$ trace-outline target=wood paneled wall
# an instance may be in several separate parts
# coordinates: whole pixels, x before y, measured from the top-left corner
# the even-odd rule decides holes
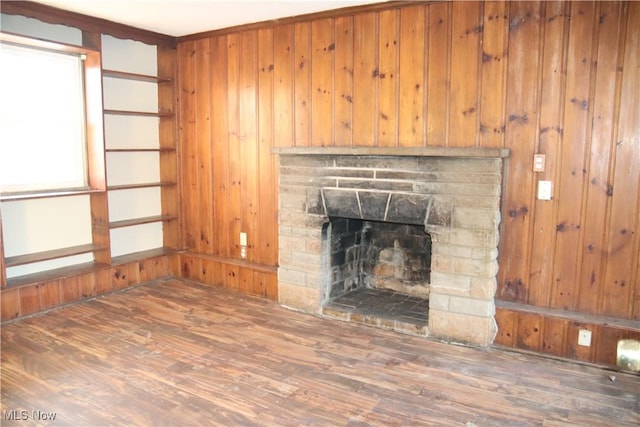
[[[277,167],[271,146],[424,146],[505,147],[511,149],[504,190],[498,299],[536,306],[628,319],[640,320],[640,184],[640,2],[496,2],[425,3],[339,16],[185,39],[178,43],[180,134],[185,247],[191,252],[231,260],[239,260],[239,232],[247,231],[249,243],[247,266],[277,266]],[[537,180],[553,180],[553,201],[536,201]],[[546,171],[532,172],[533,153],[546,154]]]

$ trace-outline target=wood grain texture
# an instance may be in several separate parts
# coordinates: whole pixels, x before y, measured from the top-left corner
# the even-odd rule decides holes
[[[273,233],[265,241],[261,233],[277,230],[277,174],[270,148],[317,145],[341,146],[468,146],[509,148],[511,155],[505,169],[507,181],[502,197],[502,216],[497,298],[543,309],[556,307],[580,313],[640,320],[640,239],[638,214],[640,171],[638,135],[638,31],[640,15],[636,2],[497,2],[490,1],[393,5],[367,12],[312,19],[302,22],[265,25],[252,43],[235,46],[234,58],[257,58],[255,77],[246,80],[251,87],[241,87],[237,72],[245,72],[227,64],[229,49],[212,51],[210,61],[226,70],[210,87],[214,121],[212,138],[214,162],[211,170],[198,170],[188,150],[190,116],[181,117],[182,170],[183,190],[189,191],[191,182],[214,175],[214,249],[202,249],[203,254],[238,260],[236,222],[251,212],[258,218],[255,228],[261,247],[250,256],[256,272],[263,265],[277,266],[277,242]],[[566,353],[559,340],[567,339],[567,326],[561,322],[540,323],[540,347],[547,340],[553,351]],[[249,153],[235,149],[233,131],[242,121],[248,132],[257,135],[258,147]],[[236,115],[235,94],[241,89],[253,93],[258,119]],[[259,178],[234,184],[233,172],[241,161],[253,165]],[[551,201],[536,200],[538,180],[552,180],[554,191]],[[232,185],[237,185],[240,194],[260,188],[258,205],[251,197],[230,198]],[[546,154],[546,171],[532,172],[533,154]],[[192,59],[178,54],[180,75],[188,79]],[[220,40],[243,39],[246,29],[219,36]],[[184,212],[192,225],[206,219],[202,213]],[[195,198],[196,192],[183,195],[186,207]],[[518,324],[508,329],[517,343]],[[183,232],[186,241],[193,232],[191,224]],[[192,87],[195,83],[179,81],[179,87]],[[333,94],[323,96],[331,81]],[[222,72],[211,64],[211,75]],[[178,52],[191,45],[185,39]]]
[[[305,315],[283,309],[267,300],[176,280],[165,280],[6,325],[2,329],[2,348],[3,410],[22,409],[56,412],[56,422],[65,425],[349,425],[491,425],[602,425],[635,426],[640,422],[637,376],[617,372],[615,382],[601,369],[500,350],[463,347]]]

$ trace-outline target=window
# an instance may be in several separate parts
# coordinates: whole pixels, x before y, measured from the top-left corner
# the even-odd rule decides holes
[[[83,189],[88,187],[87,162],[85,128],[85,107],[83,54],[51,50],[9,43],[0,43],[0,50],[0,132],[0,193],[18,193],[68,189]]]

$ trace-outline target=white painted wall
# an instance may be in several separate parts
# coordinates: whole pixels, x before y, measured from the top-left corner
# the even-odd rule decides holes
[[[104,69],[147,75],[157,75],[157,47],[130,40],[122,40],[104,34],[102,38],[102,57]],[[158,119],[153,117],[109,116],[105,117],[105,130],[106,148],[111,149],[159,148]],[[117,185],[156,182],[160,181],[159,156],[158,152],[107,152],[107,181],[109,185]],[[152,112],[157,112],[158,102],[156,83],[104,77],[104,103],[106,109]],[[161,215],[160,188],[150,188],[110,191],[108,196],[110,221]],[[112,257],[163,246],[162,223],[153,223],[111,230],[111,239]]]

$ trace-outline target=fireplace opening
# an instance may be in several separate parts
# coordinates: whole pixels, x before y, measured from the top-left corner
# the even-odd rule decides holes
[[[424,226],[357,219],[332,217],[323,229],[328,277],[323,314],[413,333],[426,334],[431,263],[431,236],[424,231]]]

